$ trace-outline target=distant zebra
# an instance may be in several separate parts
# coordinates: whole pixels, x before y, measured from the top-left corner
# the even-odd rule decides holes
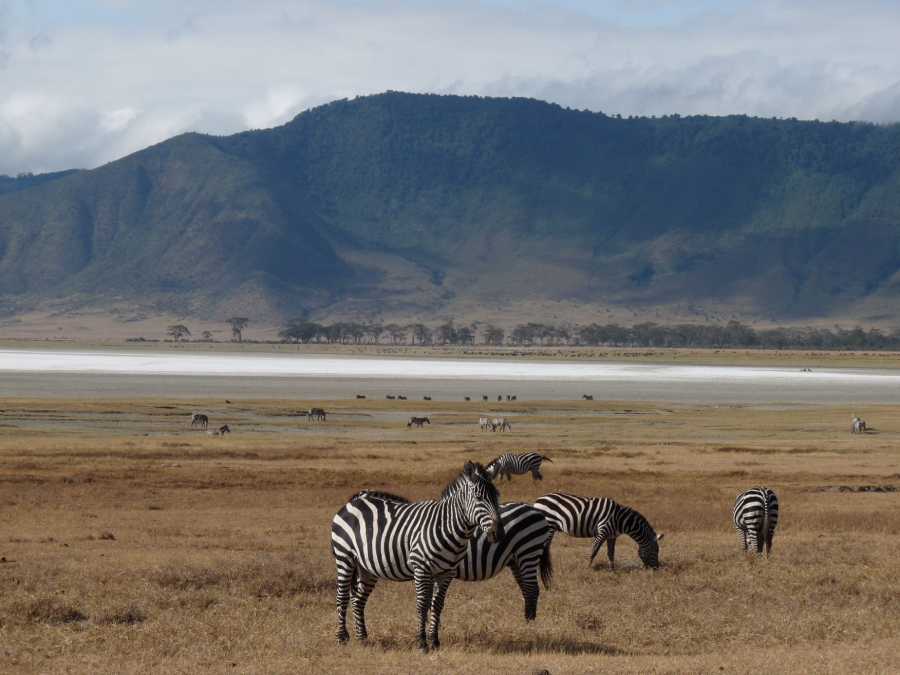
[[[638,545],[638,555],[645,566],[655,568],[659,566],[659,542],[664,535],[658,535],[647,520],[638,512],[607,498],[587,498],[564,493],[551,493],[540,498],[534,504],[535,508],[540,509],[555,528],[571,536],[585,538],[592,537],[594,542],[589,562],[591,564],[602,546],[606,542],[610,569],[614,569],[615,541],[620,534],[628,534]]]
[[[204,414],[194,412],[191,416],[191,428],[198,427],[204,430],[206,430],[208,426],[209,420],[208,416]]]
[[[432,399],[432,397],[430,396],[425,395],[424,397],[423,395],[423,400],[427,401],[431,401]]]
[[[737,497],[733,511],[733,521],[735,528],[739,531],[744,552],[749,552],[755,549],[758,556],[762,554],[764,544],[767,558],[770,553],[779,517],[779,505],[777,497],[773,490],[766,487],[756,487],[743,492]]]
[[[522,475],[531,471],[533,480],[543,480],[540,470],[542,461],[553,462],[550,458],[534,452],[520,454],[512,453],[504,453],[487,464],[486,469],[495,480],[504,476],[511,480],[512,475]]]
[[[545,589],[550,588],[553,573],[550,549],[553,533],[553,529],[542,513],[530,505],[519,503],[501,504],[500,511],[504,535],[494,544],[482,533],[470,539],[464,559],[457,566],[457,578],[466,581],[484,581],[497,575],[505,567],[509,567],[522,593],[525,607],[525,620],[530,621],[535,619],[540,591],[538,581],[539,574]]]
[[[584,400],[589,401],[593,401],[594,399],[593,395],[583,394],[582,397]]]
[[[389,394],[384,397],[388,400],[395,400],[396,398],[396,396]]]
[[[865,433],[867,429],[866,421],[858,417],[852,417],[851,433]]]
[[[309,409],[307,413],[307,422],[325,422],[327,415],[326,411],[322,408],[315,407]]]
[[[483,416],[479,418],[479,424],[481,431],[493,430],[493,426],[490,419]]]
[[[486,402],[487,400],[488,402],[488,396],[486,395],[482,395],[482,400]]]
[[[512,428],[510,423],[503,417],[496,417],[491,420],[492,427],[492,431],[498,431],[502,432],[507,431],[511,431]]]
[[[437,501],[408,502],[396,496],[364,491],[352,496],[333,518],[331,539],[337,574],[337,640],[347,642],[346,611],[352,593],[357,639],[366,640],[365,608],[368,598],[379,579],[415,582],[417,612],[419,620],[418,647],[427,652],[426,629],[430,610],[429,635],[433,649],[439,647],[439,625],[447,591],[478,527],[491,539],[503,541],[504,535],[497,490],[481,464],[466,462],[463,472],[451,482]]]
[[[465,396],[464,399],[466,402],[471,401],[471,397],[469,396]]]
[[[399,400],[407,400],[407,397],[404,395],[398,395],[397,398]]]
[[[211,430],[207,431],[207,434],[213,436],[223,436],[228,433],[231,433],[230,427],[226,424],[215,430]]]
[[[358,400],[362,400],[366,399],[366,396],[362,394],[356,394],[356,399]]]
[[[407,427],[415,426],[420,428],[426,423],[430,425],[430,418],[426,416],[424,417],[411,417],[407,425]]]

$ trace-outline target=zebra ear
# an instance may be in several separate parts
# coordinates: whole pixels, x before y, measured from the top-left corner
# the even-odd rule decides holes
[[[662,540],[665,535],[664,533],[660,534],[657,534],[656,539],[658,541]]]

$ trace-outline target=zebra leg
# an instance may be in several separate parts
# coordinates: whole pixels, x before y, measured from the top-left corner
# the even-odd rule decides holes
[[[542,475],[540,472],[539,468],[535,468],[533,469],[532,470],[532,476],[534,481],[539,481],[543,479]]]
[[[349,634],[346,627],[346,614],[351,592],[351,588],[356,571],[355,565],[355,561],[342,558],[336,558],[337,572],[337,585],[336,594],[337,616],[337,629],[336,636],[339,643],[346,643],[349,639]]]
[[[414,569],[414,580],[416,592],[416,604],[419,620],[418,643],[418,648],[424,652],[428,652],[428,646],[426,640],[426,625],[429,611],[432,601],[434,581],[430,574],[426,571],[419,568]]]
[[[607,552],[611,571],[615,569],[615,564],[614,560],[616,539],[615,537],[609,537],[607,540]]]
[[[429,629],[432,649],[436,649],[440,648],[439,633],[440,622],[447,591],[452,580],[452,577],[442,577],[434,582],[434,593],[431,606],[431,615]]]
[[[520,567],[518,563],[510,562],[510,568],[523,596],[525,616],[525,621],[533,621],[536,617],[537,606],[540,592],[538,584],[535,561],[530,561],[524,568]]]
[[[361,641],[366,641],[368,636],[365,620],[365,608],[369,597],[377,582],[377,578],[367,574],[360,574],[352,600],[357,639]]]

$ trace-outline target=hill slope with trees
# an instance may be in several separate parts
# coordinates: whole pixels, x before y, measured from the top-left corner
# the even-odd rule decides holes
[[[205,316],[239,313],[257,321],[296,316],[431,316],[547,318],[522,316],[531,309],[628,307],[639,315],[668,308],[715,307],[725,317],[806,320],[827,317],[891,321],[900,284],[900,126],[728,117],[621,118],[528,100],[390,93],[335,102],[304,112],[282,127],[221,137],[187,133],[94,170],[33,177],[13,188],[0,180],[0,295],[9,312],[46,303],[101,306],[112,301]]]

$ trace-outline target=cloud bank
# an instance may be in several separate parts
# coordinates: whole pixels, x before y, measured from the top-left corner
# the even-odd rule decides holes
[[[162,0],[152,3],[123,0],[73,0],[69,3],[33,0],[0,0],[0,174],[96,166],[188,130],[220,134],[281,124],[306,108],[334,99],[390,90],[535,97],[574,107],[628,115],[731,114],[886,122],[900,121],[900,51],[894,47],[900,31],[900,3],[872,0],[849,3],[830,0],[763,0],[759,2],[688,3],[660,0],[542,3],[465,0],[461,2],[389,1],[310,1]]]

